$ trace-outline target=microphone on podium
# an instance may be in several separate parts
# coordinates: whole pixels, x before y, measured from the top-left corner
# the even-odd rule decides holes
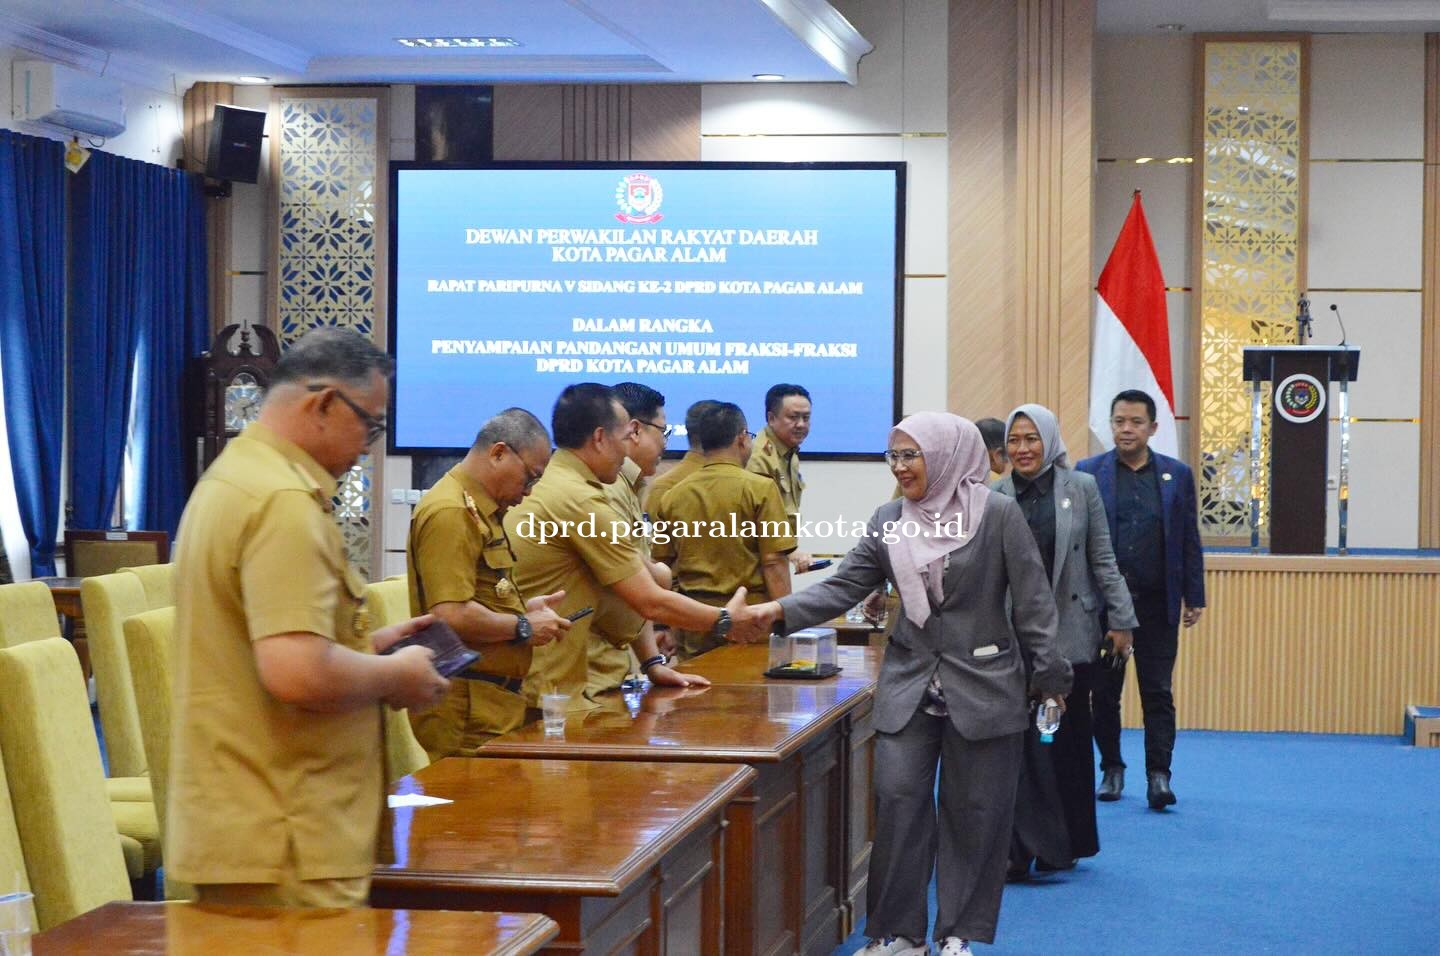
[[[1345,329],[1337,304],[1332,303],[1329,307],[1331,311],[1335,313],[1341,328],[1342,334],[1342,341],[1339,343],[1340,347],[1346,347],[1347,343],[1348,335]]]

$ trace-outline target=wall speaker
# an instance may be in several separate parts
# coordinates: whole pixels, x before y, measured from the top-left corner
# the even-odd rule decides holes
[[[253,183],[257,182],[262,141],[267,113],[263,111],[216,104],[211,125],[207,154],[206,175],[212,179],[237,182]]]

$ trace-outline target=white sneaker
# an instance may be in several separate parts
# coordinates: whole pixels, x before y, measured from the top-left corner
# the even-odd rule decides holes
[[[859,956],[927,956],[929,949],[928,944],[922,942],[917,944],[906,937],[890,937],[882,939],[871,939],[867,946],[859,951]]]
[[[939,948],[939,956],[973,956],[968,940],[955,937],[947,937]]]

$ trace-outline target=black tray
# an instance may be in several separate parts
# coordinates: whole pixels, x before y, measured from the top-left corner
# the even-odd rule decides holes
[[[824,664],[813,670],[798,670],[782,668],[773,668],[764,672],[765,677],[775,679],[802,680],[814,680],[825,679],[836,676],[841,672],[841,668],[833,664]]]

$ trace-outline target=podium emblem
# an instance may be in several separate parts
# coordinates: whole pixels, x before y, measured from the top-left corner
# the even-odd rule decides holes
[[[1326,389],[1313,375],[1298,373],[1285,378],[1275,389],[1275,408],[1283,418],[1292,423],[1303,424],[1310,422],[1323,413],[1326,403]]]

